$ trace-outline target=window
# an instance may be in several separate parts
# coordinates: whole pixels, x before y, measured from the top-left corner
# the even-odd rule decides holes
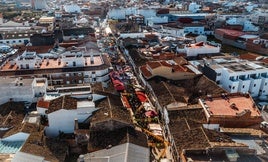
[[[245,88],[245,85],[243,85],[242,88]]]
[[[6,41],[6,43],[9,43],[9,41]]]
[[[265,90],[261,91],[264,93],[265,93]]]
[[[231,89],[231,85],[229,85],[229,89]]]
[[[266,77],[268,75],[265,73],[261,73],[262,78],[263,77]]]
[[[217,73],[217,76],[221,76],[221,73]]]
[[[266,87],[267,83],[266,81],[264,85],[265,85]]]
[[[256,84],[254,84],[254,87],[256,87]]]
[[[17,41],[21,43],[23,41],[21,40]]]
[[[93,71],[92,70],[92,74],[95,74],[97,72]]]
[[[234,85],[232,89],[235,89],[235,87]]]
[[[216,81],[217,84],[221,84],[220,83],[219,79],[218,81]]]

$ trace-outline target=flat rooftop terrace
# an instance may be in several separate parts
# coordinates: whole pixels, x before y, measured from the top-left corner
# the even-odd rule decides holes
[[[66,67],[66,65],[67,64],[62,61],[59,63],[58,59],[51,59],[47,60],[44,60],[38,69],[47,69],[58,68],[62,68]],[[91,57],[85,57],[85,62],[88,63],[84,65],[85,67],[89,66],[99,66],[105,63],[102,60],[101,56],[94,56],[94,63],[91,63],[90,58]],[[19,69],[18,65],[17,64],[13,65],[12,66],[10,62],[8,62],[3,66],[1,71],[11,71]],[[67,66],[67,67],[71,67],[69,66]],[[37,65],[36,68],[37,70]],[[75,61],[75,58],[74,59]]]
[[[208,108],[212,115],[227,116],[237,116],[238,113],[241,113],[246,110],[250,110],[251,112],[251,116],[261,116],[261,115],[258,109],[255,105],[254,101],[250,97],[242,96],[238,95],[240,96],[229,96],[225,98],[221,97],[214,97],[206,99],[205,102],[203,102]]]

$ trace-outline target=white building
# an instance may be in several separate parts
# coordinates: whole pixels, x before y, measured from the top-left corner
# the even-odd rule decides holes
[[[80,13],[81,12],[81,8],[76,4],[66,4],[68,5],[64,5],[64,8],[65,12],[70,13]]]
[[[145,38],[145,33],[120,33],[120,38],[124,38],[122,39],[127,38]]]
[[[21,101],[36,102],[38,97],[42,96],[46,93],[47,81],[45,78],[33,78],[25,79],[19,78],[1,77],[0,80],[0,91],[3,93],[0,93],[0,104],[6,103],[7,102],[11,100],[14,101]]]
[[[38,101],[37,105],[37,109],[38,113],[42,115],[46,115],[48,119],[48,125],[45,130],[47,136],[54,137],[58,135],[60,131],[66,133],[73,133],[75,128],[75,121],[76,119],[78,123],[80,123],[84,122],[87,118],[91,116],[92,112],[98,110],[95,106],[94,101],[102,98],[106,96],[104,96],[88,94],[86,98],[85,95],[78,96],[66,95],[60,96],[56,98],[47,97],[42,100]]]
[[[183,37],[184,35],[184,29],[180,27],[174,27],[162,25],[162,32],[161,30],[162,34],[166,35],[164,34],[170,35],[176,37]]]
[[[267,66],[262,63],[258,62],[251,62],[246,60],[242,60],[234,58],[231,59],[220,58],[214,59],[199,61],[191,61],[192,64],[200,68],[207,77],[214,81],[220,86],[229,92],[232,93],[238,92],[245,93],[249,92],[253,97],[265,95],[268,95],[268,70]]]
[[[245,22],[244,20],[243,27],[243,31],[248,32],[253,32],[251,31],[255,32],[259,31],[259,27],[258,27],[254,25],[253,25],[251,21],[246,20]]]
[[[77,84],[97,82],[102,82],[104,85],[109,79],[109,71],[110,63],[108,60],[107,55],[103,55],[99,53],[88,52],[81,49],[74,49],[76,50],[66,51],[62,53],[58,53],[53,50],[49,53],[38,55],[34,52],[29,52],[25,51],[23,54],[12,60],[10,60],[1,65],[1,75],[4,76],[8,75],[9,76],[21,75],[26,76],[47,77],[49,85],[64,84]]]
[[[204,25],[198,24],[191,23],[193,24],[188,24],[183,26],[184,30],[185,35],[186,34],[191,33],[196,34],[200,34],[204,35],[205,34],[205,30]]]
[[[32,27],[27,26],[23,26],[22,23],[18,23],[9,21],[1,26],[0,29],[0,43],[3,43],[11,46],[16,45],[25,45],[29,43],[30,41],[30,37],[34,35],[42,32],[43,28],[37,27],[33,29],[30,28]]]
[[[248,32],[252,31],[256,31],[255,32],[259,30],[259,28],[257,26],[253,25],[251,21],[250,21],[245,18],[241,17],[239,18],[233,17],[229,19],[226,22],[226,24],[231,25],[242,25],[243,27],[243,31],[248,31]]]
[[[250,15],[250,19],[252,23],[260,25],[266,23],[264,22],[268,22],[268,13],[267,13],[268,11],[259,11],[261,12],[257,12]]]
[[[0,25],[4,24],[3,23],[3,15],[4,14],[0,13]]]
[[[144,16],[144,20],[145,19],[153,17],[156,17],[156,10],[154,9],[139,9],[136,7],[131,7],[127,8],[116,8],[109,10],[109,12],[107,14],[109,19],[126,19],[127,14],[128,15],[133,15],[131,14],[135,15],[138,14]]]
[[[32,2],[32,8],[36,10],[38,10],[47,9],[48,7],[46,1],[47,0],[31,0]]]
[[[167,16],[161,17],[160,17],[155,16],[151,17],[145,19],[145,24],[149,26],[152,26],[156,24],[161,24],[168,23],[168,17]]]
[[[201,6],[201,5],[196,4],[198,3],[193,2],[189,4],[188,10],[193,13],[195,13],[199,11]]]
[[[177,47],[177,49],[176,49],[178,53],[185,53],[187,57],[195,57],[199,55],[203,55],[205,54],[209,55],[214,54],[218,54],[220,52],[221,46],[220,44],[208,42],[204,43],[205,42],[197,42],[199,43],[191,44],[187,44],[182,47]]]

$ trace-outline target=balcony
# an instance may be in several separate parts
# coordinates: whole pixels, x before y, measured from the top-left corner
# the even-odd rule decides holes
[[[239,80],[244,81],[250,80],[250,78],[245,75],[241,75],[243,76],[239,76]]]
[[[261,79],[261,76],[256,74],[252,74],[251,73],[250,78],[254,80],[259,79]]]
[[[239,81],[237,77],[236,77],[233,76],[228,79],[233,82],[238,82]]]
[[[268,77],[267,73],[262,73],[261,76],[263,78],[268,78]]]

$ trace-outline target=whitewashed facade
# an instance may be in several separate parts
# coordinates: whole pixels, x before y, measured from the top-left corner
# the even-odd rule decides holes
[[[37,98],[45,94],[46,93],[47,81],[45,78],[31,78],[27,79],[17,78],[1,77],[0,80],[0,91],[3,93],[0,93],[0,104],[6,103],[7,102],[11,100],[14,101],[19,101],[36,102]]]
[[[205,75],[214,81],[220,86],[230,93],[240,92],[243,93],[250,93],[254,97],[268,95],[268,68],[260,62],[251,62],[246,60],[234,59],[213,59],[211,60],[205,60],[201,64],[196,61],[191,61],[192,64],[198,66],[202,65],[203,72]]]

